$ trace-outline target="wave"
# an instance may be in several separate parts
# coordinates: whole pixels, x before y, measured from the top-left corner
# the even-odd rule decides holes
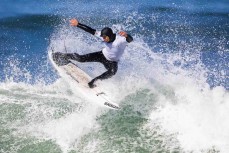
[[[4,145],[2,150],[7,152],[27,152],[36,149],[42,152],[49,150],[55,152],[135,152],[227,152],[229,144],[228,124],[228,104],[229,100],[228,91],[223,86],[227,86],[225,76],[219,76],[216,81],[224,80],[224,85],[211,88],[207,81],[210,70],[203,64],[201,51],[204,47],[203,42],[193,41],[195,34],[190,41],[185,41],[182,36],[180,41],[174,41],[178,37],[176,29],[169,28],[167,21],[162,24],[168,26],[163,33],[152,30],[152,22],[156,23],[160,17],[152,14],[144,15],[135,12],[126,16],[120,24],[112,19],[105,21],[117,31],[127,28],[134,34],[134,42],[129,45],[120,63],[117,75],[110,79],[99,83],[121,107],[120,111],[105,110],[86,100],[82,95],[75,93],[69,88],[68,81],[56,77],[56,73],[52,71],[47,59],[43,57],[41,64],[37,68],[33,65],[29,68],[20,65],[22,61],[13,56],[8,59],[8,64],[1,75],[10,79],[4,79],[0,84],[0,123],[0,130],[3,136]],[[101,49],[101,42],[77,29],[70,28],[64,25],[56,27],[46,50],[46,54],[51,47],[58,51],[76,52],[83,54]],[[28,16],[26,15],[19,19],[26,23],[33,22],[40,24],[44,22],[46,27],[55,26],[56,21],[51,21],[57,17],[57,22],[62,21],[62,16],[36,15]],[[94,77],[103,72],[104,68],[98,64],[94,63],[81,66]],[[169,51],[170,48],[168,38],[163,34],[170,33],[176,47],[173,51]],[[7,20],[11,20],[16,29],[16,18],[8,19],[2,23],[5,27],[12,28]],[[31,76],[35,76],[35,83],[31,84],[30,81],[22,81],[20,77],[30,80]],[[88,18],[87,22],[93,20],[96,25],[101,24],[100,20]],[[159,11],[170,11],[169,8],[159,7]],[[35,74],[31,75],[31,69],[40,68]],[[32,60],[37,59],[37,52],[34,51]],[[51,84],[46,84],[41,80],[52,80]],[[178,27],[182,27],[180,22],[173,22]],[[157,39],[162,39],[165,43],[157,43]],[[143,23],[148,23],[149,27],[145,27]],[[223,44],[221,50],[226,51]],[[140,35],[143,30],[146,35]],[[209,56],[209,63],[213,57]],[[37,25],[33,25],[26,28],[30,28]],[[42,21],[37,21],[40,17]],[[38,60],[33,64],[38,64]],[[226,70],[223,65],[222,70]],[[175,12],[180,11],[171,9]]]
[[[1,18],[0,20],[1,28],[19,29],[32,29],[50,27],[55,27],[63,22],[63,18],[62,17],[58,15],[46,14],[24,14],[26,15],[22,15],[13,17]]]
[[[11,152],[27,151],[39,146],[40,150],[46,149],[51,151],[56,150],[60,152],[69,152],[73,151],[82,152],[136,152],[140,151],[145,152],[154,152],[158,151],[169,152],[187,152],[191,151],[196,152],[227,152],[229,135],[227,131],[229,127],[228,120],[229,96],[227,91],[220,87],[214,89],[204,88],[201,91],[193,79],[187,78],[182,75],[170,75],[170,80],[160,82],[151,79],[151,81],[131,75],[123,77],[119,81],[115,79],[111,82],[107,82],[105,87],[112,95],[120,105],[121,110],[117,111],[109,110],[105,110],[89,101],[85,101],[83,97],[74,93],[68,86],[65,80],[59,79],[54,83],[50,85],[30,85],[22,83],[7,82],[0,84],[0,95],[1,101],[0,105],[1,115],[0,120],[2,124],[0,127],[3,136],[3,141],[9,142],[3,145],[2,149]],[[13,140],[4,139],[8,136],[13,136]],[[13,143],[15,147],[10,147]]]

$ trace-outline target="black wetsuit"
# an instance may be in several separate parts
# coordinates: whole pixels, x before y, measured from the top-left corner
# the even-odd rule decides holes
[[[118,69],[118,62],[116,61],[111,61],[106,59],[101,50],[97,52],[91,53],[83,55],[80,55],[76,53],[54,53],[53,56],[54,61],[55,61],[60,64],[58,65],[65,64],[66,64],[69,59],[75,60],[79,62],[98,62],[102,63],[107,70],[107,71],[91,80],[89,83],[89,87],[93,87],[94,82],[99,79],[100,80],[106,79],[111,77],[111,76],[115,75]],[[96,30],[89,27],[80,23],[79,23],[77,27],[78,27],[89,33],[95,36]],[[129,34],[126,39],[127,42],[131,42],[133,39]],[[115,39],[115,34],[114,37],[110,42],[113,42]]]

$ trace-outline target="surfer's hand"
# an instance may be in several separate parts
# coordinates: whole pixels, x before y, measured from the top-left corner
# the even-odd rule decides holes
[[[125,37],[126,38],[127,37],[127,33],[125,31],[121,31],[120,33],[119,31],[119,35]]]
[[[71,19],[70,21],[70,25],[73,26],[78,26],[79,23],[77,19]]]

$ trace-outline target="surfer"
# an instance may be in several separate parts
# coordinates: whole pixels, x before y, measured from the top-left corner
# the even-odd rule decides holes
[[[105,44],[105,48],[104,48],[100,51],[87,54],[83,55],[79,55],[78,53],[64,53],[56,52],[58,53],[53,53],[53,57],[54,61],[57,61],[61,59],[65,61],[65,65],[71,58],[71,60],[75,60],[79,62],[98,62],[102,63],[107,70],[107,71],[98,76],[91,80],[88,84],[90,88],[96,87],[95,86],[95,81],[109,78],[116,74],[116,73],[118,69],[118,62],[123,54],[126,47],[128,43],[132,42],[133,40],[132,36],[123,31],[122,31],[117,34],[113,33],[112,29],[108,27],[103,28],[101,32],[81,23],[76,19],[71,19],[70,21],[70,25],[73,26],[77,27],[91,34],[99,37],[103,40]]]

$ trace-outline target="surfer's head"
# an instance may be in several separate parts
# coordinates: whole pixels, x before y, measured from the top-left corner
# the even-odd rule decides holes
[[[113,42],[115,39],[115,35],[112,30],[111,28],[107,27],[106,27],[102,29],[101,34],[100,36],[104,38],[103,39],[104,41],[110,43],[108,42]]]

